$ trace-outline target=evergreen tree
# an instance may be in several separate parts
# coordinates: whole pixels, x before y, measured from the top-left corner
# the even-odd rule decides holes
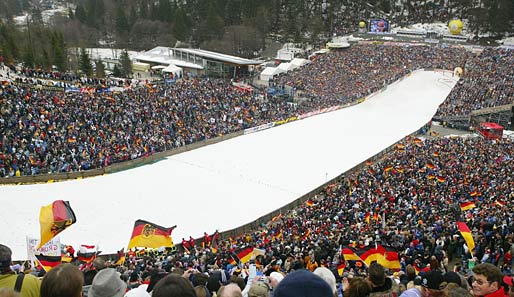
[[[132,74],[132,63],[129,56],[127,51],[123,51],[120,56],[121,72],[122,76],[125,77],[130,78]]]
[[[120,68],[116,63],[113,68],[113,76],[118,78],[122,77],[122,74]]]
[[[215,5],[211,2],[210,1],[208,12],[204,29],[208,38],[209,39],[213,39],[221,36],[223,32],[224,25],[223,20],[217,12],[216,9]]]
[[[53,53],[53,65],[55,65],[60,71],[64,71],[66,68],[66,48],[64,42],[64,37],[62,33],[60,32],[56,32],[50,36],[51,46]]]
[[[81,48],[79,60],[79,68],[82,72],[88,76],[92,76],[93,72],[93,70],[90,58],[85,48]]]
[[[175,11],[174,21],[172,31],[175,38],[180,41],[186,41],[189,35],[189,25],[186,14],[185,13],[182,8],[177,8]]]
[[[24,65],[29,68],[34,68],[35,63],[34,54],[32,49],[31,46],[27,46],[24,56]]]
[[[128,21],[124,12],[124,9],[121,3],[118,3],[116,10],[116,31],[119,33],[123,33],[128,32],[130,28],[129,27]]]
[[[147,18],[148,14],[148,8],[147,4],[145,0],[141,0],[139,8],[139,14],[140,18],[145,19]]]
[[[95,62],[96,68],[96,73],[95,73],[97,78],[104,78],[105,76],[105,67],[102,61],[100,60],[99,60]]]
[[[88,18],[85,10],[83,6],[79,3],[75,11],[75,16],[80,22],[85,24],[86,23]]]

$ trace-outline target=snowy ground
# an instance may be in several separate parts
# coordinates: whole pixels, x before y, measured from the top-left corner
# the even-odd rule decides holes
[[[222,231],[250,222],[286,204],[363,161],[416,130],[430,120],[439,105],[449,93],[456,82],[440,73],[419,71],[360,104],[353,107],[309,118],[170,157],[154,164],[100,177],[49,184],[0,187],[0,198],[2,206],[0,242],[12,247],[14,260],[27,258],[26,236],[39,237],[39,208],[57,199],[69,200],[78,222],[60,234],[61,242],[77,247],[81,244],[97,244],[104,253],[115,252],[128,244],[135,219],[143,219],[165,226],[178,225],[172,235],[174,242],[181,242],[181,237],[200,237],[204,231],[211,233],[218,229]]]

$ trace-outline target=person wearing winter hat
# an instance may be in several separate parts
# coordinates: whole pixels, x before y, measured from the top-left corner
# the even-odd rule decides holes
[[[314,270],[314,274],[317,275],[327,282],[327,283],[331,288],[335,296],[337,296],[336,293],[337,295],[336,279],[334,273],[329,269],[325,267],[319,267]]]
[[[274,271],[275,272],[271,272],[269,276],[268,276],[270,288],[270,297],[273,297],[273,293],[275,289],[284,278],[284,276],[282,273]]]
[[[274,297],[333,297],[333,292],[329,285],[321,278],[308,270],[302,269],[288,274],[279,284],[274,291]]]
[[[248,293],[248,297],[269,297],[269,289],[268,285],[264,282],[260,281],[257,281],[252,284]]]
[[[132,289],[125,294],[124,297],[149,297],[151,296],[147,291],[148,284],[142,284],[137,287]]]
[[[126,293],[127,284],[121,280],[120,275],[114,268],[105,268],[100,271],[96,274],[94,278],[91,286],[88,292],[88,297],[121,297]]]

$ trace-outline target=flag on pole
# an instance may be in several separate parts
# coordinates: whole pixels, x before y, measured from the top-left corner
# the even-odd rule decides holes
[[[472,209],[476,207],[475,203],[471,201],[467,201],[462,203],[461,202],[460,207],[462,211],[466,211]]]
[[[134,228],[128,245],[128,249],[135,247],[159,248],[162,247],[172,247],[173,243],[171,237],[172,230],[177,226],[175,226],[168,228],[160,226],[150,222],[142,220],[137,220],[134,225]]]
[[[337,269],[339,276],[343,276],[344,270],[346,266],[346,265],[345,261],[341,262],[337,267]]]
[[[48,256],[41,254],[37,254],[35,255],[38,261],[44,269],[47,272],[53,268],[61,264],[61,256]]]
[[[117,259],[114,263],[115,266],[122,266],[124,263],[126,258],[124,250],[124,248],[123,248],[117,252]]]
[[[466,223],[461,221],[457,221],[458,228],[466,243],[470,251],[471,251],[474,249],[475,245],[472,234]]]
[[[249,247],[241,248],[233,251],[232,254],[232,258],[238,262],[243,263],[243,264],[249,261],[253,255],[254,247],[250,246]]]
[[[349,261],[353,260],[355,261],[359,261],[361,260],[359,256],[356,253],[355,249],[353,248],[348,247],[342,249],[342,254],[345,261]]]
[[[499,200],[495,200],[497,201],[495,202],[497,206],[501,207],[505,206],[505,202]]]
[[[76,218],[74,213],[68,201],[56,200],[50,204],[42,207],[40,211],[40,229],[41,239],[36,249],[38,249],[58,234],[76,222]]]

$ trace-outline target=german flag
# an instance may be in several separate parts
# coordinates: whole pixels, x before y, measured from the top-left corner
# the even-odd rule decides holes
[[[436,178],[437,181],[441,183],[444,183],[446,180],[447,179],[443,176],[439,176],[439,174]]]
[[[61,256],[48,256],[40,254],[39,255],[35,255],[37,259],[46,272],[47,272],[53,268],[61,264]]]
[[[233,251],[232,255],[232,259],[233,258],[237,261],[244,264],[250,260],[253,254],[254,247],[250,246],[249,247],[241,248]]]
[[[381,255],[379,250],[378,250],[374,247],[373,247],[368,246],[361,249],[355,251],[361,260],[368,266],[373,262],[378,260],[378,258],[384,255]]]
[[[435,175],[431,174],[428,174],[427,177],[430,181],[431,180],[435,178]]]
[[[40,229],[41,239],[39,244],[36,249],[38,249],[58,234],[76,222],[76,218],[74,213],[70,206],[68,201],[57,200],[52,203],[41,208],[39,222],[40,220]]]
[[[466,211],[472,209],[476,207],[475,203],[470,201],[467,201],[462,203],[461,202],[460,207],[462,211]]]
[[[77,253],[77,258],[81,261],[85,263],[91,263],[96,257],[99,254],[97,246],[93,245],[81,245],[78,252]]]
[[[76,143],[77,141],[75,137],[69,137],[68,140],[69,143]]]
[[[459,230],[465,241],[470,251],[471,251],[474,249],[475,245],[473,238],[473,237],[470,230],[466,224],[466,223],[461,221],[457,221],[457,225]]]
[[[309,207],[312,207],[314,204],[313,200],[309,199],[306,201],[306,205]]]
[[[123,248],[117,252],[117,259],[114,263],[115,266],[122,266],[124,263],[126,258],[124,250],[124,248]]]
[[[342,276],[344,272],[345,266],[346,268],[346,264],[344,261],[338,265],[337,268],[337,269],[339,276]]]
[[[498,200],[496,200],[495,204],[500,207],[501,207],[505,206],[505,202]]]
[[[397,251],[391,247],[387,246],[378,245],[377,248],[378,253],[379,252],[380,256],[378,256],[377,261],[380,264],[384,267],[390,269],[400,269],[400,263]]]
[[[370,224],[370,212],[368,211],[365,215],[364,217],[366,222],[368,223],[366,224]]]
[[[345,261],[349,261],[353,260],[356,261],[360,261],[361,259],[357,254],[355,249],[350,247],[348,247],[342,249],[342,254],[345,260]]]
[[[412,141],[419,147],[423,146],[422,145],[422,140],[420,138],[416,138]]]
[[[147,221],[142,220],[138,219],[135,223],[132,235],[128,245],[128,249],[135,247],[146,247],[150,248],[171,247],[173,246],[171,235],[172,231],[176,226],[170,228],[166,228]]]
[[[435,167],[435,165],[433,163],[429,162],[427,162],[426,165],[426,167],[430,169],[434,169]]]
[[[439,152],[435,151],[433,153],[434,158],[435,157],[439,157]]]
[[[236,259],[235,261],[232,257],[227,259],[228,263],[232,265],[233,266],[237,265]]]
[[[384,172],[386,173],[394,168],[392,167],[394,166],[387,166],[384,168]]]
[[[374,212],[373,217],[374,221],[378,221],[379,217],[377,212]]]
[[[405,145],[401,143],[399,143],[396,145],[396,149],[399,151],[404,151],[405,149]]]
[[[478,191],[476,190],[475,190],[469,194],[471,195],[469,196],[474,197],[478,195]]]
[[[73,261],[73,257],[63,254],[61,254],[61,262],[64,263],[71,263]]]

